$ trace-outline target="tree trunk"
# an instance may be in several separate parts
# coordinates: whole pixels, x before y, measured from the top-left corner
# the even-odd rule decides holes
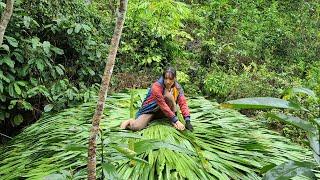
[[[96,178],[96,138],[99,130],[99,126],[101,118],[103,113],[105,101],[107,94],[109,84],[113,70],[114,65],[115,63],[115,59],[122,31],[127,7],[128,0],[120,0],[119,14],[117,18],[113,36],[111,42],[108,58],[107,64],[106,64],[103,76],[96,108],[95,113],[92,120],[92,127],[90,133],[88,153],[88,180],[95,180]]]
[[[7,0],[6,3],[6,7],[1,17],[0,24],[0,46],[2,45],[3,41],[4,34],[7,26],[11,17],[13,12],[13,8],[14,0]]]

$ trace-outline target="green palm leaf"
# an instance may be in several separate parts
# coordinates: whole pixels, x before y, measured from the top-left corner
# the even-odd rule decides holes
[[[278,114],[269,113],[268,116],[273,118],[284,122],[295,126],[301,129],[302,129],[307,132],[312,133],[316,133],[317,131],[317,129],[311,122],[303,120],[297,117],[292,116],[283,114],[284,113],[276,113]]]
[[[289,161],[289,162],[281,164],[281,165],[275,167],[266,173],[266,174],[263,179],[266,180],[278,180],[289,179],[293,177],[299,176],[303,176],[305,180],[306,179],[316,179],[316,178],[314,174],[310,169],[311,168],[313,168],[313,164],[302,162]]]
[[[288,94],[290,95],[299,93],[308,95],[309,96],[315,99],[317,99],[317,97],[315,93],[310,89],[302,87],[296,87],[288,89],[283,92],[284,95]]]
[[[261,109],[280,108],[296,110],[303,110],[307,111],[308,110],[295,103],[287,101],[282,99],[270,97],[254,97],[252,98],[245,98],[234,100],[228,101],[224,103],[221,104],[221,107],[227,108],[240,109]]]
[[[158,120],[150,124],[148,128],[138,132],[122,130],[118,128],[120,122],[130,117],[130,93],[117,93],[107,98],[106,106],[101,126],[103,139],[103,151],[104,163],[102,164],[101,141],[98,139],[97,170],[98,176],[102,176],[102,170],[106,178],[117,177],[125,179],[261,179],[263,174],[260,174],[261,169],[271,163],[278,165],[289,160],[313,162],[312,152],[300,146],[293,144],[287,139],[274,132],[269,130],[260,122],[253,121],[233,110],[227,109],[220,109],[217,103],[209,101],[201,97],[189,99],[189,104],[195,129],[192,133],[188,131],[182,132],[177,131],[165,120]],[[0,150],[0,179],[41,179],[51,174],[59,174],[63,170],[67,170],[74,179],[86,179],[87,150],[83,147],[87,147],[87,140],[91,123],[91,118],[94,112],[95,102],[89,102],[77,107],[71,108],[55,114],[49,113],[44,115],[39,121],[25,129],[22,133],[16,136],[10,143]],[[134,152],[132,156],[118,150],[114,147],[119,147]],[[144,95],[145,90],[139,90],[135,93]]]

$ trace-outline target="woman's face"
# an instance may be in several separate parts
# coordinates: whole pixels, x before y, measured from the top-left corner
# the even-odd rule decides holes
[[[164,83],[166,88],[168,89],[172,87],[175,82],[175,77],[171,76],[173,75],[169,73],[166,73],[164,79]]]

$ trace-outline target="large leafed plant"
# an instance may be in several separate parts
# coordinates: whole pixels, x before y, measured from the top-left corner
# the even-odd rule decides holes
[[[280,112],[274,113],[267,113],[267,116],[273,119],[275,119],[294,126],[305,131],[308,140],[308,144],[312,151],[315,160],[320,166],[320,118],[302,119],[296,116],[291,115],[293,111],[305,111],[310,112],[309,110],[294,102],[283,99],[270,97],[255,97],[251,98],[246,98],[235,100],[228,101],[220,105],[223,107],[238,109],[283,109],[292,110],[285,113]],[[265,179],[274,179],[289,178],[294,177],[298,175],[304,175],[310,178],[316,178],[310,168],[316,168],[308,163],[305,163],[289,161],[278,166],[272,169],[266,174]],[[284,92],[284,98],[290,96],[297,94],[304,94],[314,99],[319,102],[318,98],[314,92],[307,88],[298,87],[300,88],[293,88],[289,89]]]

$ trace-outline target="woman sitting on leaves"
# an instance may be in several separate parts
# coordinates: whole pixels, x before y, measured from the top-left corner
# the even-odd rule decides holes
[[[176,69],[170,67],[165,70],[160,78],[154,83],[152,85],[141,107],[136,115],[136,119],[127,120],[121,123],[120,128],[125,129],[130,129],[136,131],[140,130],[146,127],[151,120],[156,119],[162,118],[166,117],[170,119],[171,123],[175,128],[179,130],[183,130],[186,128],[192,131],[193,127],[190,122],[190,115],[186,99],[184,95],[182,87],[177,83],[176,78]],[[176,112],[177,112],[177,103],[180,108],[186,124],[184,125],[178,120]]]

